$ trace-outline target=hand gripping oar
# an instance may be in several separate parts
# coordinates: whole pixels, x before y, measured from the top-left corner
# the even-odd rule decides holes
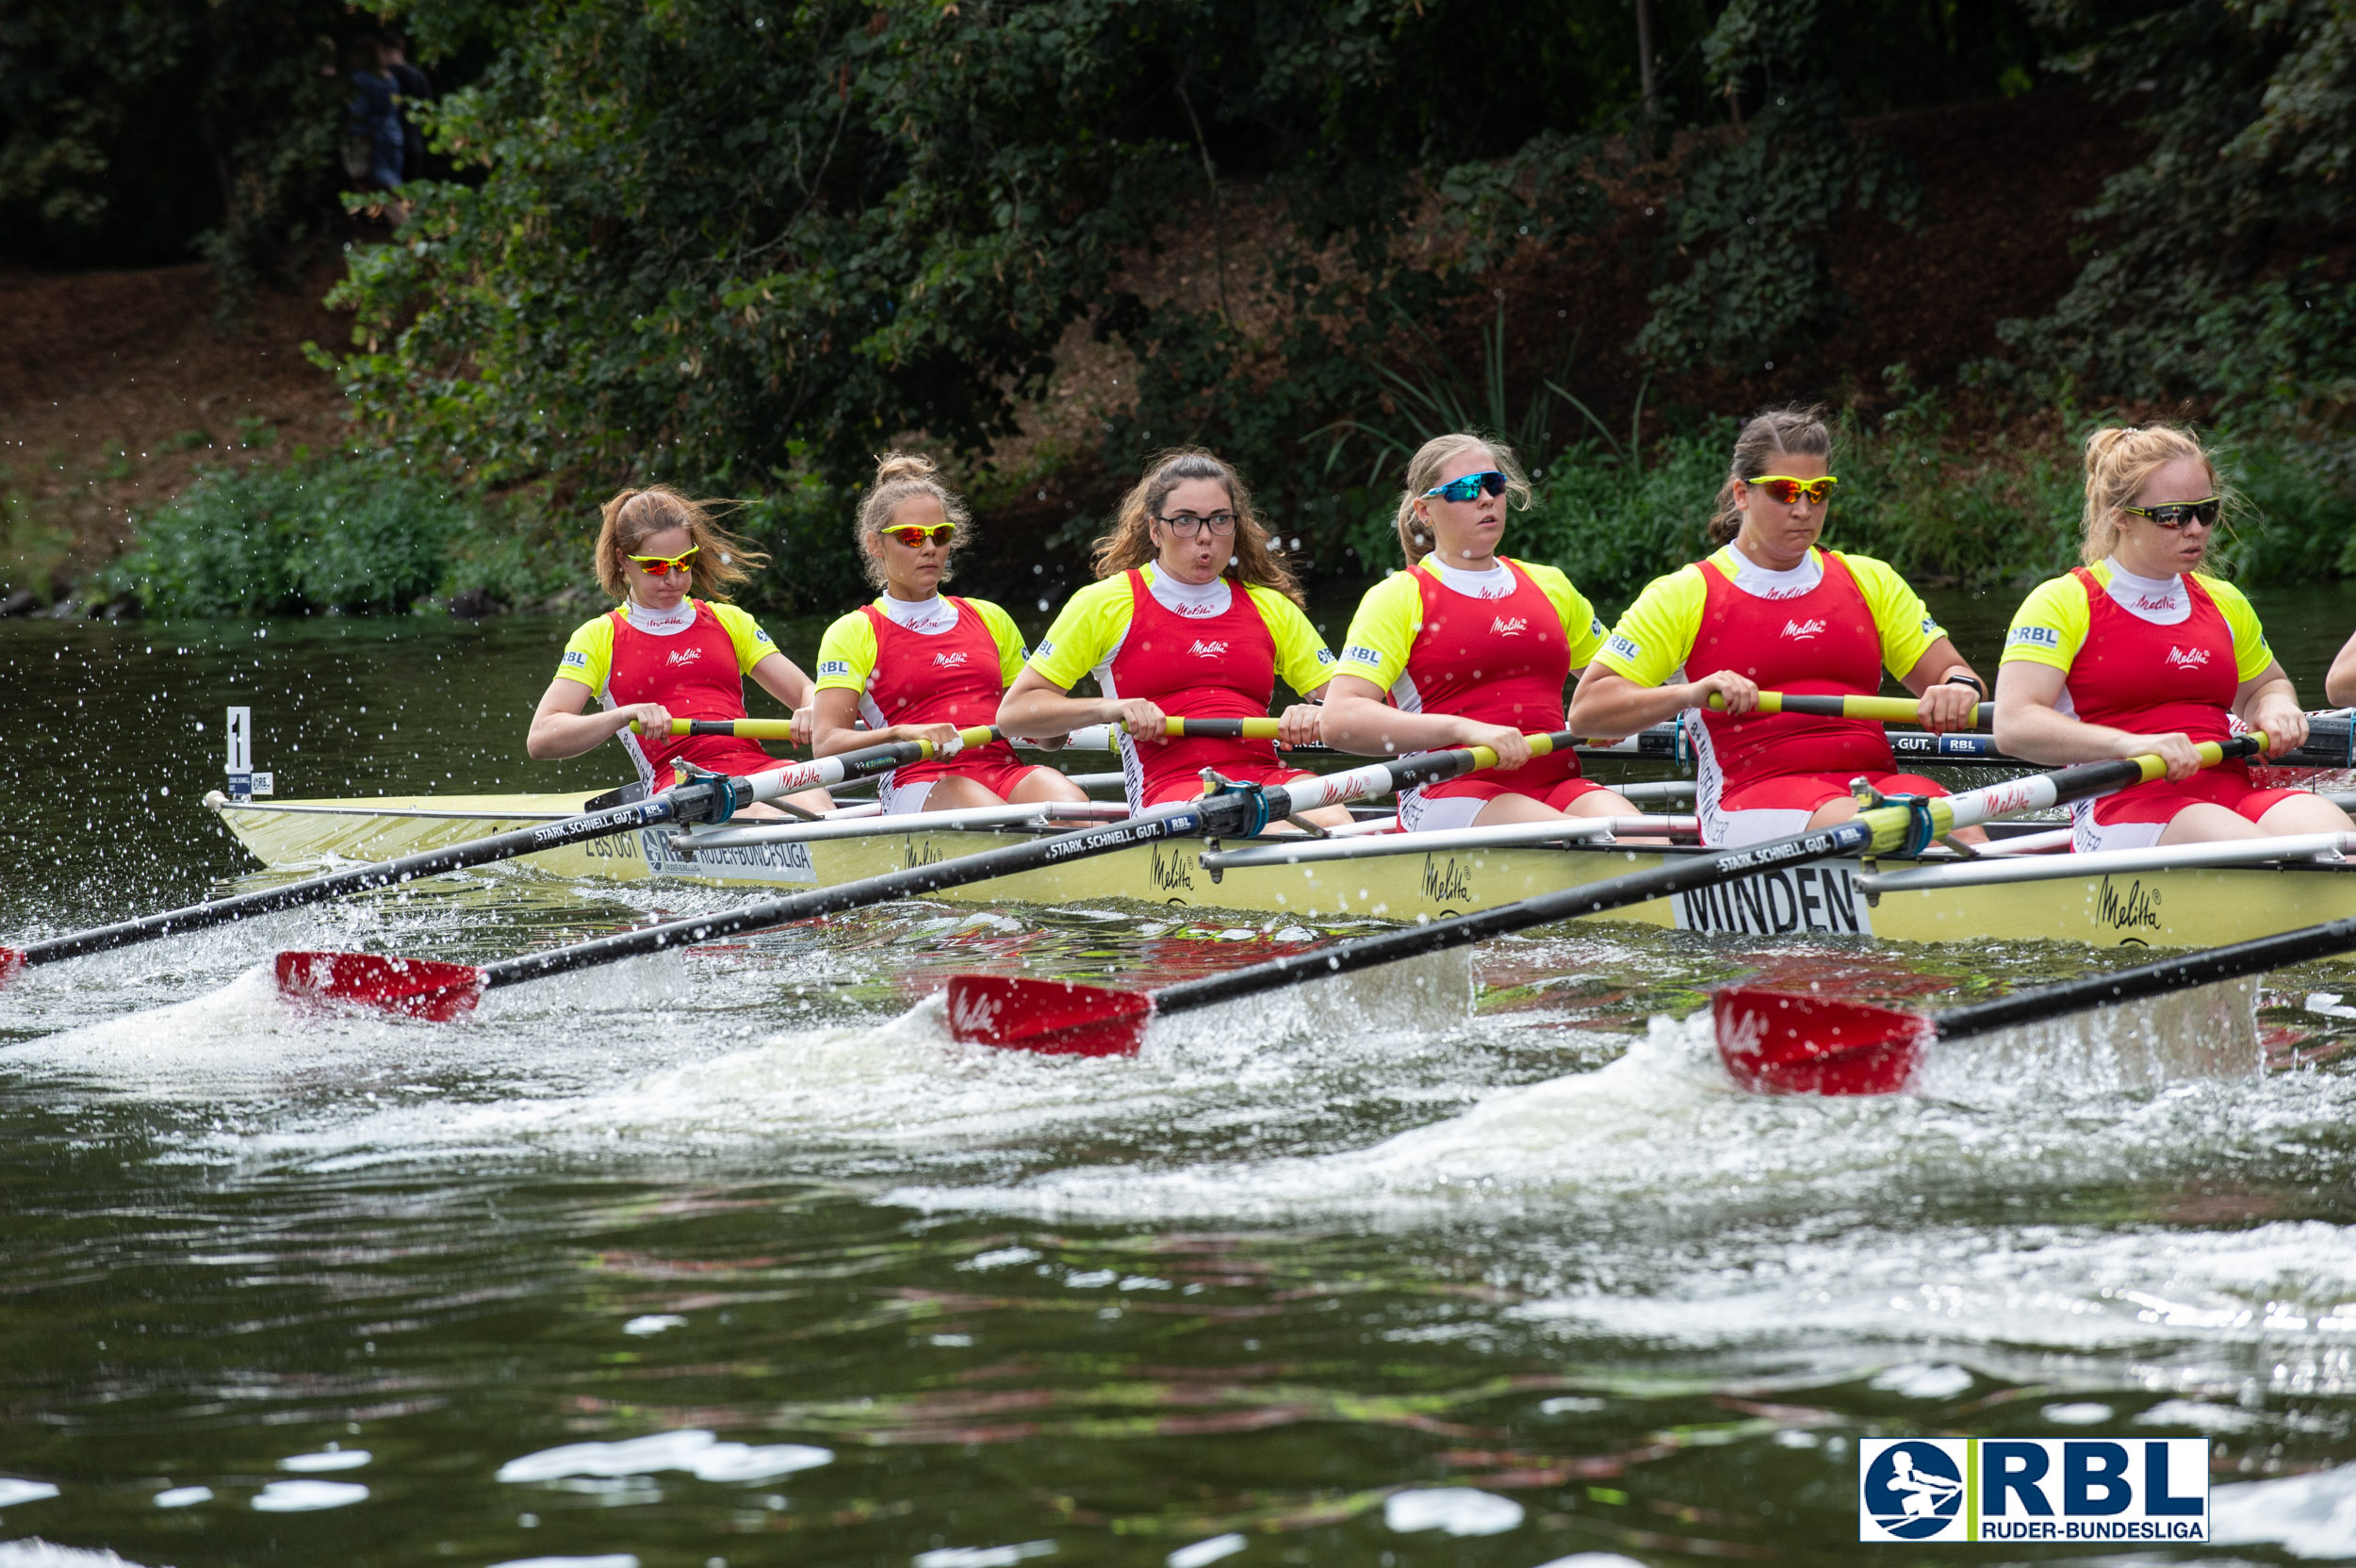
[[[1721,1055],[1738,1081],[1759,1092],[1870,1095],[1901,1091],[1934,1041],[1956,1039],[2069,1013],[2267,972],[2297,962],[2356,949],[2356,917],[2344,919],[1928,1014],[1759,988],[1727,988],[1713,998],[1713,1019]]]
[[[520,856],[670,823],[724,822],[747,805],[928,760],[937,749],[928,742],[888,743],[740,777],[700,776],[643,800],[453,845],[41,941],[17,949],[0,948],[0,985],[18,968],[75,957]],[[969,743],[982,743],[996,732],[979,727],[960,736]]]
[[[1122,821],[751,905],[732,911],[676,921],[480,966],[352,953],[283,952],[275,963],[280,991],[290,998],[355,1002],[424,1018],[448,1019],[467,1010],[488,989],[892,900],[1063,863],[1138,844],[1196,836],[1242,837],[1299,812],[1453,777],[1496,765],[1491,748],[1478,746],[1406,757],[1276,787],[1229,786],[1186,803],[1168,805]],[[1529,737],[1535,755],[1571,745],[1573,737],[1564,732]]]
[[[1758,715],[1788,713],[1884,722],[1921,722],[1920,699],[1857,695],[1790,694],[1763,691],[1759,693]],[[1992,725],[1993,702],[1981,702],[1974,707],[1972,727],[1985,729]],[[1724,696],[1712,692],[1707,705],[1713,710],[1723,711],[1726,706]]]
[[[1627,906],[1781,867],[1847,855],[1914,853],[1944,834],[1994,818],[2102,793],[2164,776],[2166,764],[2155,756],[2086,764],[2011,780],[1947,797],[1902,797],[1868,806],[1850,821],[1761,844],[1673,859],[1660,866],[1431,923],[1351,940],[1144,993],[1116,991],[1074,982],[990,975],[957,975],[948,988],[948,1014],[958,1039],[1050,1054],[1127,1054],[1139,1049],[1149,1019],[1483,940],[1495,936]],[[2247,737],[2201,746],[2205,765],[2255,751],[2259,741]]]

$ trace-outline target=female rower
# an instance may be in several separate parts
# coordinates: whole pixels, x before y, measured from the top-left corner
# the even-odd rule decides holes
[[[2230,584],[2201,572],[2226,499],[2213,462],[2194,436],[2171,426],[2098,429],[2086,440],[2082,566],[2034,588],[2014,618],[2001,661],[1995,727],[1998,744],[2012,755],[2051,765],[2156,753],[2167,761],[2167,777],[2074,806],[2075,848],[2089,850],[2351,829],[2348,814],[2310,792],[2258,788],[2241,760],[2201,770],[2195,743],[2228,739],[2235,718],[2265,733],[2268,753],[2278,755],[2305,743],[2307,719],[2246,597]]]
[[[1075,592],[1006,694],[997,715],[1000,727],[1028,735],[1060,736],[1096,722],[1113,725],[1132,809],[1198,796],[1204,768],[1241,783],[1276,784],[1309,775],[1280,761],[1268,741],[1166,737],[1165,718],[1265,718],[1278,676],[1312,702],[1325,691],[1333,659],[1300,606],[1300,587],[1274,553],[1244,483],[1230,466],[1201,449],[1180,449],[1159,455],[1121,503],[1112,531],[1096,542],[1093,565],[1099,580]],[[1281,715],[1277,745],[1316,743],[1318,709],[1303,702]],[[1346,825],[1348,809],[1336,805],[1302,814],[1321,825]],[[1070,688],[1092,673],[1103,694],[1097,698],[1072,697]]]
[[[880,459],[875,483],[859,506],[855,537],[879,597],[831,624],[819,645],[814,754],[824,756],[886,742],[921,740],[954,745],[958,729],[992,724],[1007,681],[1020,672],[1026,652],[1012,619],[996,603],[941,595],[953,554],[972,534],[966,505],[938,482],[936,465],[920,455],[891,452]],[[1004,740],[897,768],[882,778],[879,797],[887,815],[1087,797],[1085,792],[1053,768],[1023,763]]]
[[[1837,479],[1830,473],[1831,433],[1813,410],[1783,409],[1754,416],[1738,435],[1710,530],[1720,549],[1648,584],[1622,617],[1573,695],[1570,722],[1582,734],[1618,737],[1678,716],[1695,754],[1697,808],[1704,843],[1733,847],[1849,820],[1857,811],[1851,782],[1861,776],[1882,793],[1945,794],[1941,785],[1898,770],[1885,731],[1873,721],[1757,711],[1760,688],[1805,694],[1874,695],[1886,668],[1918,696],[1922,724],[1934,731],[1969,727],[1986,688],[1909,586],[1881,561],[1818,547]],[[1955,835],[1965,841],[1985,841],[1972,827]]]
[[[1639,809],[1624,797],[1581,776],[1577,756],[1567,749],[1533,759],[1524,733],[1562,730],[1565,684],[1592,657],[1603,632],[1591,606],[1560,570],[1497,555],[1508,507],[1528,507],[1531,491],[1510,448],[1474,433],[1456,433],[1429,440],[1410,460],[1395,522],[1408,569],[1388,577],[1366,594],[1349,628],[1342,664],[1326,699],[1323,734],[1338,749],[1379,755],[1473,744],[1488,745],[1499,758],[1497,768],[1410,791],[1400,797],[1399,822],[1408,830],[1489,825],[1576,816],[1633,816]]]
[[[774,770],[782,765],[753,741],[728,736],[670,736],[672,719],[739,719],[746,717],[742,680],[746,673],[794,712],[796,740],[808,738],[809,677],[780,653],[751,615],[731,604],[690,596],[696,586],[709,594],[739,585],[766,559],[717,527],[704,505],[661,484],[621,491],[606,503],[595,557],[599,583],[623,604],[579,628],[568,643],[555,678],[540,700],[526,738],[529,756],[543,760],[580,756],[617,735],[647,787],[659,791],[678,781],[675,760],[716,773],[743,776]],[[810,791],[786,798],[806,811],[831,808],[826,791]],[[740,814],[780,815],[758,802]],[[593,693],[603,703],[601,712],[583,711]]]

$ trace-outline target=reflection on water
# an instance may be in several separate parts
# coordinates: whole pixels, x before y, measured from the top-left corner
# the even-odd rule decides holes
[[[1845,1104],[1733,1093],[1691,1014],[1708,986],[1744,972],[1911,1001],[2113,961],[2045,946],[1762,949],[1610,925],[1532,934],[1426,971],[1168,1020],[1135,1061],[1037,1061],[950,1042],[933,997],[950,972],[1023,967],[1141,986],[1322,939],[1329,932],[1129,907],[996,910],[909,905],[502,991],[453,1026],[286,1009],[261,967],[279,946],[366,946],[476,959],[734,900],[711,889],[571,887],[511,868],[34,972],[0,999],[0,1563],[1464,1563],[1526,1568],[1587,1552],[1649,1563],[1851,1560],[1857,1439],[1902,1432],[2194,1434],[2216,1439],[2220,1560],[2348,1560],[2356,1540],[2356,1024],[2304,1003],[2356,992],[2356,963],[2268,976],[2255,1026],[2213,997],[2091,1030],[1968,1043],[1938,1059],[1925,1095]],[[251,700],[286,793],[610,783],[598,762],[529,771],[514,743],[561,628],[320,623],[256,629],[0,626],[0,666],[50,720],[43,742],[8,752],[25,832],[0,837],[0,939],[21,939],[191,896],[242,868],[201,810],[220,705]]]

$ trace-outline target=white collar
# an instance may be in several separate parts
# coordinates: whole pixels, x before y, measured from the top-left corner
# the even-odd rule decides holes
[[[2114,556],[2105,560],[2111,574],[2105,589],[2116,604],[2150,624],[2165,626],[2180,624],[2191,616],[2191,598],[2184,578],[2180,573],[2164,579],[2146,578],[2126,570]]]
[[[696,606],[692,597],[682,596],[679,604],[668,611],[652,610],[632,598],[626,601],[625,613],[628,622],[634,629],[659,636],[676,635],[691,627],[695,619]]]
[[[1500,560],[1487,570],[1473,570],[1450,565],[1434,555],[1427,555],[1425,562],[1444,587],[1465,596],[1481,599],[1494,599],[1507,597],[1515,591],[1516,583],[1513,570]]]
[[[1188,583],[1157,570],[1154,565],[1149,564],[1143,569],[1149,590],[1157,602],[1172,612],[1190,619],[1206,619],[1224,613],[1231,605],[1233,596],[1228,580],[1223,575],[1203,585]]]
[[[894,624],[924,635],[938,635],[952,629],[958,621],[956,607],[943,596],[937,594],[922,601],[906,601],[886,591],[875,602],[882,613]]]
[[[1752,596],[1772,601],[1796,597],[1812,591],[1823,581],[1824,568],[1821,556],[1813,547],[1795,568],[1778,571],[1759,565],[1731,542],[1723,547],[1735,567],[1731,579],[1734,585]]]

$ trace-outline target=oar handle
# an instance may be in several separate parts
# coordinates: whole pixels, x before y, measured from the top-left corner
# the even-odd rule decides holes
[[[1941,1038],[1963,1037],[2091,1007],[2156,995],[2268,972],[2293,964],[2356,949],[2356,918],[2348,918],[2190,954],[2105,974],[2093,975],[1930,1015]]]
[[[746,740],[789,741],[794,740],[792,720],[744,718],[732,720],[675,719],[670,722],[667,733],[673,737],[696,736],[726,736]],[[632,733],[643,735],[646,733],[643,725],[634,721],[628,727]]]
[[[1196,718],[1165,716],[1162,732],[1166,738],[1275,740],[1278,736],[1280,720],[1272,716],[1228,718]]]
[[[1756,711],[1762,715],[1785,713],[1881,722],[1922,722],[1920,699],[1859,695],[1798,694],[1760,691]],[[1974,706],[1972,727],[1984,729],[1992,726],[1993,703],[1985,701]],[[1726,705],[1722,694],[1710,693],[1706,705],[1715,711],[1724,711]]]

